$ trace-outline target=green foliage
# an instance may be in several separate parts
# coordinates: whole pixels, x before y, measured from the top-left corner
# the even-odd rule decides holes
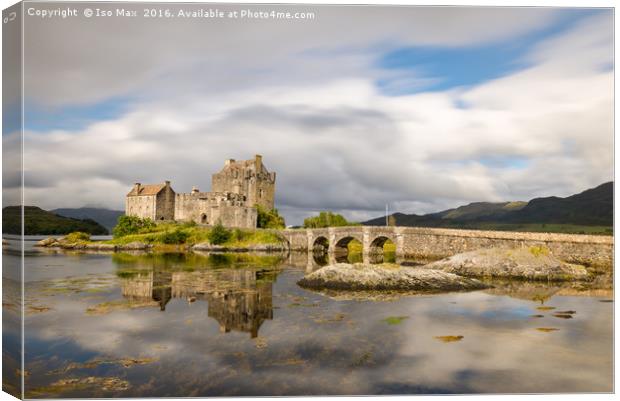
[[[116,237],[106,243],[121,245],[127,244],[133,242],[140,242],[148,244],[159,245],[176,245],[180,244],[191,245],[207,242],[213,243],[212,235],[219,238],[215,241],[225,241],[217,244],[224,244],[228,246],[249,246],[259,244],[277,244],[283,241],[282,237],[275,231],[265,230],[243,229],[228,229],[220,225],[212,228],[184,223],[167,222],[156,224],[149,228],[143,228],[138,234],[130,234],[120,237]]]
[[[347,244],[348,252],[351,253],[362,253],[363,250],[363,246],[361,242],[355,239],[353,239]]]
[[[232,231],[230,240],[234,242],[242,242],[247,239],[248,235],[248,233],[247,233],[242,230],[238,228],[236,228],[232,230]]]
[[[382,320],[389,325],[397,325],[401,323],[406,319],[409,318],[406,316],[390,316]]]
[[[116,238],[123,237],[131,234],[146,233],[151,231],[156,227],[155,223],[151,219],[147,218],[143,219],[139,217],[135,216],[128,216],[124,215],[119,217],[117,225],[113,228],[113,236]]]
[[[360,225],[357,223],[348,222],[342,215],[334,213],[330,211],[323,211],[317,216],[306,218],[304,221],[304,228],[323,228],[328,227],[347,226]]]
[[[278,229],[285,228],[285,222],[284,217],[280,216],[277,209],[273,209],[269,211],[259,205],[255,205],[257,212],[257,228],[274,229]]]
[[[211,230],[209,234],[209,243],[217,245],[225,243],[231,239],[232,235],[232,231],[226,228],[220,223],[217,223]]]
[[[185,244],[189,237],[189,233],[181,229],[177,229],[173,231],[168,231],[161,235],[160,240],[165,244]]]
[[[94,235],[108,235],[108,230],[95,221],[88,219],[83,220],[60,216],[33,206],[24,206],[24,231],[26,235],[63,235],[75,232],[85,232]],[[2,219],[2,227],[3,233],[19,235],[21,231],[22,212],[20,206],[8,206],[3,208]]]
[[[86,242],[90,241],[90,234],[82,232],[72,232],[64,237],[64,240],[69,243]]]
[[[536,257],[545,256],[549,254],[549,250],[547,247],[543,246],[533,246],[529,248],[530,253]]]

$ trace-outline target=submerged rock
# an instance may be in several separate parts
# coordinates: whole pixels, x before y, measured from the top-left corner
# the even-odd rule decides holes
[[[488,286],[477,280],[463,277],[454,274],[441,271],[385,264],[381,265],[375,265],[359,263],[355,264],[338,263],[333,265],[326,266],[305,276],[297,283],[303,287],[315,289],[355,290],[363,291],[368,290],[393,290],[435,292],[473,290],[488,288]]]
[[[118,245],[117,247],[118,249],[127,250],[145,250],[149,249],[153,246],[151,245],[135,241],[137,242],[132,242],[122,245]]]
[[[515,249],[498,248],[482,249],[455,255],[423,266],[423,268],[448,272],[470,277],[485,277],[512,278],[532,280],[561,281],[565,280],[584,279],[588,278],[588,273],[584,266],[566,263],[551,255],[548,249],[543,247],[530,247]]]
[[[86,249],[92,250],[105,251],[115,251],[117,248],[117,246],[113,244],[99,243],[91,243],[86,246]]]

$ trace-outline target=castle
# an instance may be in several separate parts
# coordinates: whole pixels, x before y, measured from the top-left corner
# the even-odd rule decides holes
[[[212,175],[212,192],[202,192],[195,186],[190,193],[176,193],[172,188],[169,181],[159,184],[144,185],[138,182],[126,196],[125,214],[129,216],[137,216],[143,218],[149,218],[155,221],[193,221],[199,224],[212,225],[219,223],[227,227],[255,228],[257,224],[257,211],[254,205],[259,205],[268,210],[274,209],[275,182],[276,172],[269,172],[262,162],[262,156],[256,155],[254,159],[243,161],[227,160],[223,169],[218,173]]]

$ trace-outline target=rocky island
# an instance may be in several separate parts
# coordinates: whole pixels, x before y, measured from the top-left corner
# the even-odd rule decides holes
[[[394,264],[384,264],[378,265],[358,263],[354,264],[340,263],[324,267],[307,275],[298,282],[301,287],[315,289],[350,290],[356,291],[383,290],[435,292],[462,291],[484,289],[490,287],[477,280],[438,270],[423,269],[416,267],[407,267]]]
[[[590,276],[584,266],[565,262],[551,254],[550,250],[543,246],[532,246],[534,247],[510,248],[487,248],[459,254],[422,266],[422,268],[432,270],[439,270],[469,277],[484,277],[552,281],[579,280],[586,279]]]

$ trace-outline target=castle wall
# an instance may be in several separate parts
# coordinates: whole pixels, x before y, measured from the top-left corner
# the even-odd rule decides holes
[[[130,196],[126,197],[125,214],[129,216],[136,216],[142,218],[148,218],[156,221],[157,200],[155,195],[151,196]]]
[[[242,161],[239,162],[232,160],[227,161],[225,167],[218,173],[212,175],[212,191],[217,192],[229,192],[245,196],[245,204],[252,207],[257,204],[268,210],[274,209],[275,189],[275,173],[269,173],[262,163],[262,157],[258,155],[254,160]]]
[[[211,213],[213,220],[212,224],[217,224],[218,220],[223,225],[227,227],[250,228],[256,228],[257,220],[257,210],[253,207],[223,205],[211,207]]]
[[[174,209],[174,219],[181,221],[193,221],[199,224],[210,224],[211,212],[208,198],[202,198],[190,193],[183,193],[181,194],[176,194]]]
[[[241,196],[235,196],[231,194],[207,193],[190,193],[188,194],[176,194],[175,205],[174,219],[181,221],[193,221],[200,224],[216,225],[218,222],[227,227],[250,228],[256,228],[257,212],[255,208],[244,206]]]
[[[157,196],[156,203],[156,207],[155,220],[173,220],[175,215],[175,193],[168,184]]]
[[[275,173],[259,173],[258,178],[254,177],[248,180],[247,201],[247,205],[259,205],[267,210],[270,210],[274,208],[275,189]]]

